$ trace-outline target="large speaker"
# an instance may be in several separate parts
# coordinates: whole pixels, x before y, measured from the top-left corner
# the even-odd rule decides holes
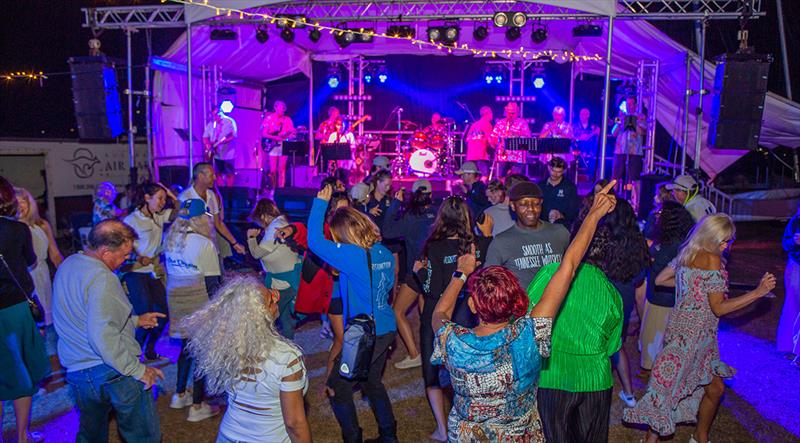
[[[233,223],[249,223],[248,218],[254,207],[257,202],[257,190],[253,188],[235,186],[231,187],[217,187],[222,198],[225,215],[225,221]]]
[[[123,133],[122,113],[115,69],[111,60],[104,56],[88,56],[86,57],[73,57],[69,59],[71,74],[74,106],[80,140],[111,140]]]
[[[306,222],[314,199],[318,191],[314,188],[279,188],[275,190],[274,200],[279,209],[289,217],[291,221],[297,221]]]
[[[772,60],[771,55],[747,54],[726,54],[716,58],[717,66],[714,83],[710,125],[708,133],[708,146],[717,149],[755,150],[758,146],[767,85],[769,67]]]

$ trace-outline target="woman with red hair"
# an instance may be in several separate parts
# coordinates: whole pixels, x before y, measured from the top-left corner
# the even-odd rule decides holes
[[[552,324],[600,219],[614,208],[616,199],[607,193],[616,182],[612,182],[596,195],[593,205],[581,228],[567,250],[560,265],[547,286],[541,299],[527,316],[528,297],[513,274],[502,267],[492,266],[479,271],[469,279],[469,308],[478,316],[479,324],[473,328],[461,327],[450,321],[458,294],[477,265],[474,252],[459,257],[457,269],[434,311],[432,325],[437,334],[432,363],[445,365],[450,374],[455,395],[448,423],[448,440],[452,442],[473,441],[512,442],[545,441],[536,403],[536,388],[543,360],[549,356]]]

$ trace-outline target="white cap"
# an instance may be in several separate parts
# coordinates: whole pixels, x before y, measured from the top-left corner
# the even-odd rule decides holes
[[[474,161],[465,161],[460,167],[455,173],[455,174],[459,175],[467,173],[479,174],[480,173]]]
[[[666,185],[666,189],[671,190],[675,189],[685,191],[690,191],[698,186],[698,184],[692,176],[688,175],[681,175],[677,177],[672,181],[673,182]]]
[[[426,179],[419,179],[414,182],[412,186],[412,192],[416,192],[417,190],[421,190],[424,192],[428,192],[428,193],[432,192],[432,186],[430,181]]]
[[[352,186],[349,192],[349,194],[352,200],[358,202],[366,200],[369,196],[370,186],[362,182],[363,183],[358,183]]]

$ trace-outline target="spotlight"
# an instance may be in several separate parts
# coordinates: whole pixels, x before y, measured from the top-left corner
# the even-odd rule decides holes
[[[314,43],[318,42],[321,38],[321,32],[320,30],[316,28],[312,28],[309,32],[309,40]]]
[[[387,35],[394,37],[407,38],[411,38],[415,37],[415,33],[414,28],[408,25],[393,25],[388,27],[387,31]]]
[[[364,82],[368,84],[371,84],[373,80],[373,74],[370,72],[368,72],[364,74]]]
[[[269,37],[268,32],[266,27],[260,26],[256,29],[256,31],[255,36],[257,41],[262,44],[266,43],[267,42]]]
[[[459,28],[455,26],[449,26],[444,29],[444,36],[443,41],[447,44],[454,44],[458,40],[459,34]]]
[[[383,84],[384,82],[385,84],[388,79],[388,71],[385,66],[381,66],[378,72],[378,81]]]
[[[333,76],[329,77],[327,82],[329,87],[333,89],[338,88],[340,82],[338,76]]]
[[[327,83],[329,87],[333,89],[338,88],[341,78],[339,69],[333,65],[328,68]]]
[[[534,43],[540,44],[547,40],[548,35],[546,27],[540,26],[533,30],[532,35],[531,33],[531,38]]]
[[[281,29],[289,27],[295,28],[296,27],[302,27],[307,20],[305,16],[299,15],[280,14],[276,17],[277,21],[275,23],[278,28]]]
[[[344,48],[351,44],[355,38],[354,34],[348,30],[344,28],[340,28],[334,31],[334,38],[338,45],[342,48]]]
[[[488,31],[487,27],[483,26],[479,26],[474,29],[473,34],[473,38],[477,41],[481,41],[485,40],[488,36]]]
[[[439,27],[429,27],[427,30],[428,41],[438,42],[441,38],[441,33],[442,35],[441,28]]]
[[[525,13],[521,12],[514,12],[511,18],[511,24],[516,27],[522,27],[526,24],[527,20],[527,17]]]
[[[358,30],[359,32],[357,40],[358,43],[372,43],[373,41],[374,29],[360,28]]]
[[[506,39],[510,41],[514,41],[520,38],[521,34],[520,28],[515,27],[511,27],[507,29],[505,33]]]
[[[544,76],[540,75],[536,75],[533,80],[533,84],[536,89],[541,89],[545,86],[545,81]]]
[[[489,72],[488,71],[485,75],[484,79],[487,84],[488,85],[489,85],[493,82],[494,76]]]
[[[220,105],[220,109],[223,113],[228,114],[233,111],[234,107],[233,101],[229,100],[224,100]]]
[[[509,25],[510,19],[508,12],[496,12],[493,17],[493,22],[494,26],[499,27],[504,27]]]
[[[503,78],[502,74],[496,74],[494,77],[494,79],[495,83],[499,84],[502,83],[503,79]]]
[[[292,43],[295,37],[294,31],[291,28],[287,27],[283,29],[282,30],[280,34],[281,39],[285,41],[287,43]]]

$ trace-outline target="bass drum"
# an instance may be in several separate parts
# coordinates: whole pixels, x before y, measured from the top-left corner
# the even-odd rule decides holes
[[[411,155],[409,162],[409,167],[410,171],[420,176],[428,176],[436,172],[438,167],[438,159],[436,153],[427,149],[419,149]]]

